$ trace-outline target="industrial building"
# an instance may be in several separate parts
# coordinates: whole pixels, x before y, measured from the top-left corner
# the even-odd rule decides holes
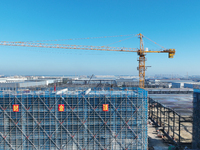
[[[5,77],[4,81],[2,78],[2,80],[0,79],[1,83],[0,81],[0,91],[7,90],[17,90],[22,89],[35,87],[48,86],[48,85],[59,81],[58,79],[47,79],[49,78],[39,79],[30,80],[23,78],[24,79],[19,78],[18,80],[18,78],[12,79],[6,79]]]
[[[32,82],[28,81],[30,82],[19,82],[5,83],[0,83],[0,90],[16,90],[24,88],[33,87],[44,86],[48,85],[48,82],[46,81],[30,81]]]
[[[2,91],[0,94],[0,149],[4,150],[11,149],[22,149],[26,150],[33,149],[56,149],[71,150],[75,149],[86,150],[94,149],[115,150],[146,150],[148,146],[147,137],[147,113],[148,109],[147,104],[147,91],[139,88],[130,88],[125,90],[121,89],[105,90],[96,90],[95,88],[89,89],[80,88],[75,90],[69,88],[67,89],[60,89],[60,91],[32,91],[26,94],[19,91]]]

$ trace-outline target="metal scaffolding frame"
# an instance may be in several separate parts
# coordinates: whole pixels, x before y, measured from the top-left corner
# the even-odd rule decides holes
[[[90,149],[117,150],[147,150],[147,144],[147,92],[144,90],[139,88],[134,91],[93,91],[87,95],[82,92],[75,94],[71,94],[67,93],[58,95],[54,93],[33,94],[0,94],[0,148],[5,150],[12,149],[17,150],[21,149],[25,150],[34,149],[38,150],[43,149],[69,150],[73,149],[86,150]],[[17,104],[19,107],[19,112],[13,112],[13,105]],[[58,104],[64,104],[64,111],[60,112],[58,109]],[[108,111],[103,111],[102,106],[104,104],[108,104]]]
[[[148,111],[148,115],[149,117],[171,142],[179,147],[182,147],[187,146],[191,147],[192,137],[192,128],[193,118],[189,116],[182,116],[174,110],[171,108],[167,107],[156,101],[151,98],[149,98],[148,103],[148,107],[149,107]]]

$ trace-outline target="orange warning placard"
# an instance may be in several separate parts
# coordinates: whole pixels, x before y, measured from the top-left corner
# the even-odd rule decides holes
[[[103,111],[108,111],[109,110],[108,105],[109,104],[103,104]]]
[[[19,106],[20,105],[17,104],[13,105],[13,112],[19,112]]]
[[[58,110],[59,112],[63,112],[64,110],[64,104],[59,104],[58,106]]]

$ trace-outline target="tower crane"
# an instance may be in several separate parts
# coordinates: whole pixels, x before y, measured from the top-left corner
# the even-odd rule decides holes
[[[140,33],[136,35],[139,37],[140,41],[140,48],[131,48],[117,47],[99,46],[93,46],[79,45],[75,45],[57,44],[40,43],[24,42],[16,42],[4,41],[0,41],[0,45],[9,46],[14,46],[31,47],[35,47],[48,48],[52,48],[69,49],[73,49],[90,50],[109,51],[128,52],[137,52],[137,53],[139,57],[138,62],[139,60],[139,68],[138,66],[139,74],[139,87],[141,88],[145,88],[145,72],[146,68],[145,63],[146,60],[145,55],[148,53],[168,53],[168,57],[171,58],[173,58],[175,54],[175,49],[164,49],[157,51],[151,50],[145,51],[144,49],[143,38],[145,36]]]

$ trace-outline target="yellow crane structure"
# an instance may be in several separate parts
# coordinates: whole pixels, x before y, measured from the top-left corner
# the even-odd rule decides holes
[[[138,66],[139,74],[139,87],[141,88],[145,88],[145,72],[146,68],[145,63],[146,59],[145,57],[146,53],[168,53],[168,57],[171,58],[173,58],[175,54],[175,49],[164,49],[157,51],[150,50],[146,51],[144,49],[143,38],[145,36],[140,33],[136,35],[139,37],[140,41],[140,47],[139,49],[137,48],[112,47],[104,46],[93,46],[79,45],[75,45],[57,44],[40,43],[24,42],[16,42],[4,41],[0,41],[0,45],[9,46],[14,46],[31,47],[50,48],[70,49],[74,49],[89,50],[108,51],[129,52],[137,52],[137,53],[139,57],[138,62],[139,60],[139,68]]]

